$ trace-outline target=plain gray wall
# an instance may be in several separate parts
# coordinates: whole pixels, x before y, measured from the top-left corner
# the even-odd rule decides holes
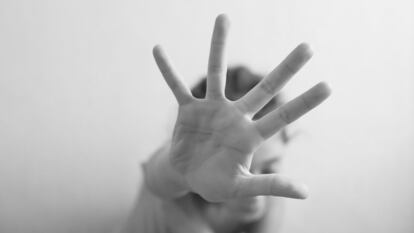
[[[311,197],[305,201],[289,200],[283,232],[395,232],[414,232],[414,149],[413,145],[414,133],[414,1],[347,0],[283,1],[199,1],[85,0],[65,1],[43,0],[1,0],[0,7],[0,233],[51,232],[109,232],[125,219],[132,205],[142,177],[138,165],[169,136],[174,118],[175,100],[162,79],[152,59],[151,48],[157,43],[162,44],[189,85],[193,84],[205,73],[211,33],[215,16],[226,11],[232,22],[228,52],[229,64],[246,64],[257,72],[266,73],[279,63],[284,56],[300,42],[307,41],[314,47],[315,57],[284,89],[290,98],[302,92],[320,80],[328,81],[334,92],[327,102],[291,127],[299,135],[290,147],[285,173],[309,184]]]

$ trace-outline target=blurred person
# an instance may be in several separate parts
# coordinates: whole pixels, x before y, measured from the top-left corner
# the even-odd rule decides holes
[[[268,219],[272,210],[278,217],[282,208],[282,197],[304,199],[308,196],[306,186],[280,174],[280,168],[284,155],[284,149],[289,140],[286,126],[318,105],[329,96],[330,91],[326,84],[322,82],[285,104],[278,93],[285,84],[312,56],[312,52],[307,44],[300,44],[271,72],[263,78],[244,67],[226,68],[225,49],[229,23],[226,15],[219,15],[216,20],[212,38],[207,77],[203,79],[190,91],[179,77],[160,46],[154,46],[153,53],[157,64],[165,80],[175,96],[179,105],[179,111],[171,139],[164,143],[142,166],[144,181],[132,212],[122,231],[124,233],[137,233],[198,232],[209,233],[274,232],[275,219]]]

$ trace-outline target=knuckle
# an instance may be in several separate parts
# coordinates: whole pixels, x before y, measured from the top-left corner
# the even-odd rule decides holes
[[[211,73],[218,74],[222,74],[224,72],[224,68],[223,65],[217,62],[218,63],[214,62],[211,62],[209,65],[209,70]]]
[[[301,96],[299,97],[306,109],[307,110],[311,110],[312,108],[312,107],[304,96]]]
[[[290,64],[288,63],[284,63],[281,68],[282,68],[283,72],[284,73],[289,76],[291,76],[295,74],[296,72],[297,74],[298,68],[294,67]]]
[[[274,89],[275,89],[272,84],[269,80],[264,80],[259,84],[259,88],[264,91],[267,95],[273,95],[274,93]]]
[[[278,116],[284,123],[289,124],[291,122],[291,118],[285,108],[281,107],[280,107],[278,111]]]
[[[240,99],[236,102],[236,105],[240,112],[241,111],[242,113],[246,113],[249,112],[249,105],[246,101],[246,100],[242,98]]]

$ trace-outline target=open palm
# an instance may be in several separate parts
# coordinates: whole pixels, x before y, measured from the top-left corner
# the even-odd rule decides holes
[[[305,63],[312,55],[308,45],[302,43],[290,53],[285,60],[270,73],[257,85],[243,97],[236,101],[229,101],[224,95],[224,87],[226,72],[225,47],[229,24],[226,15],[219,15],[216,20],[212,38],[207,78],[207,90],[205,99],[196,99],[182,82],[165,55],[160,46],[154,47],[154,56],[160,70],[179,103],[179,111],[173,134],[170,150],[170,161],[172,166],[183,178],[188,189],[199,194],[208,201],[216,202],[238,197],[265,195],[281,196],[295,198],[306,198],[306,191],[302,185],[296,183],[284,176],[277,174],[254,175],[249,172],[254,152],[261,143],[287,125],[315,107],[328,97],[330,92],[326,84],[320,83],[296,98],[264,116],[258,120],[252,120],[252,116],[264,106]]]

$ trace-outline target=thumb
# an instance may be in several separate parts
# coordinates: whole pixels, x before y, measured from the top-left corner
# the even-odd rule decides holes
[[[308,194],[307,187],[303,184],[296,182],[289,178],[278,174],[263,174],[259,175],[251,175],[242,179],[239,184],[237,195],[240,197],[247,197],[264,195],[271,196],[276,196],[292,198],[299,199],[303,199],[307,198]]]

